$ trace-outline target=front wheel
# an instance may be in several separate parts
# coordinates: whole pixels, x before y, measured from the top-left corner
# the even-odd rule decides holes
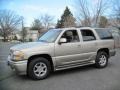
[[[103,68],[107,66],[108,62],[108,57],[107,53],[103,51],[99,51],[96,57],[95,64],[96,67],[99,68]]]
[[[47,78],[50,73],[51,68],[50,65],[49,61],[45,58],[41,57],[37,58],[36,58],[31,61],[28,66],[28,76],[33,79],[37,80],[41,80]]]

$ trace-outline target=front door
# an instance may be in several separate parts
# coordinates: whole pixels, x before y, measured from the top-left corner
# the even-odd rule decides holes
[[[64,66],[76,63],[80,58],[81,49],[80,51],[81,47],[81,46],[78,34],[78,31],[76,30],[68,30],[66,31],[65,31],[61,37],[62,38],[66,38],[67,40],[67,42],[66,43],[58,44],[55,45],[55,55],[56,57],[55,56],[56,62],[56,66]]]

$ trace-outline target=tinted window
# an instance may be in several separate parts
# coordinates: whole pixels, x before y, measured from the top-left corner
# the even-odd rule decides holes
[[[98,34],[101,40],[102,39],[113,39],[111,32],[107,29],[96,29],[96,31]]]
[[[96,40],[96,39],[92,31],[90,30],[81,30],[82,38],[83,36],[83,41],[89,41]]]

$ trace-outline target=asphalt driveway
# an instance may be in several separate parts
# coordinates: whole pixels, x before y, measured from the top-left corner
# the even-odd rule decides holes
[[[14,71],[13,71],[8,67],[6,63],[7,57],[9,53],[9,47],[10,47],[15,44],[13,43],[0,43],[0,90],[120,90],[120,50],[117,50],[117,52],[116,56],[111,58],[109,61],[108,67],[104,68],[105,69],[100,69],[94,68],[94,66],[93,65],[76,68],[67,70],[59,71],[52,73],[52,75],[48,78],[44,80],[42,80],[36,81],[32,80],[26,76],[20,76],[16,75]]]

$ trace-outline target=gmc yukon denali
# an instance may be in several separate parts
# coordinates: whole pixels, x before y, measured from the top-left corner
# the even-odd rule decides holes
[[[8,57],[8,65],[13,69],[19,74],[27,74],[30,78],[38,80],[44,79],[49,76],[51,71],[54,71],[66,69],[76,67],[92,64],[93,64],[98,68],[103,68],[107,66],[108,62],[108,60],[111,56],[115,56],[115,50],[114,39],[109,31],[109,29],[101,28],[94,28],[86,27],[82,27],[80,28],[66,28],[52,29],[48,31],[44,34],[35,42],[30,42],[16,45],[10,48],[10,53]]]

